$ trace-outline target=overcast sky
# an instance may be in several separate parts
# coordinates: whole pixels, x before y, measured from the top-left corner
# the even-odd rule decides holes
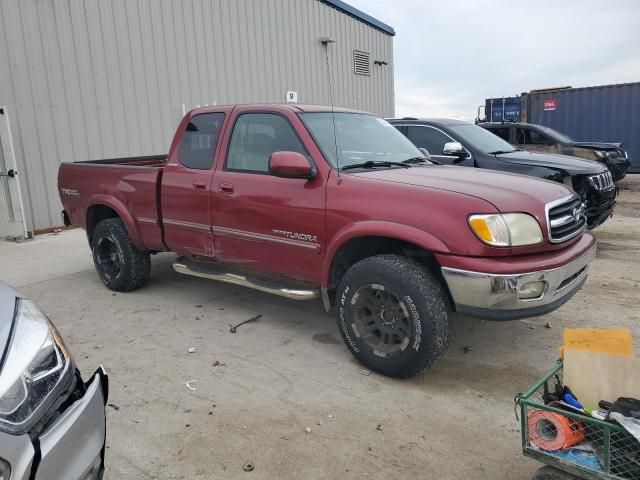
[[[488,97],[512,96],[531,89],[569,85],[574,87],[640,81],[640,0],[538,0],[532,1],[490,0],[345,0],[350,4],[395,28],[394,49],[396,115],[456,117],[466,119],[475,119],[477,108]]]

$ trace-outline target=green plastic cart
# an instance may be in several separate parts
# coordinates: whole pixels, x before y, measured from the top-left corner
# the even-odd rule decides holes
[[[563,364],[559,363],[547,373],[526,393],[518,395],[515,400],[520,412],[523,454],[546,464],[535,477],[536,480],[561,480],[575,478],[592,480],[611,479],[619,480],[640,479],[640,443],[620,425],[600,420],[578,413],[571,412],[546,405],[543,400],[545,394],[554,391],[554,386],[558,381],[562,382]],[[584,424],[584,442],[588,442],[591,449],[589,462],[579,461],[566,455],[567,451],[547,451],[538,447],[531,439],[528,422],[529,415],[537,410],[551,412],[562,415],[580,422],[581,428]],[[538,433],[538,438],[546,432]],[[581,452],[582,458],[587,458]]]

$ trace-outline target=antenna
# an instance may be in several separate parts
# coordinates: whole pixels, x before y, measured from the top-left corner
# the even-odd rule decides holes
[[[330,99],[332,120],[335,152],[337,175],[337,184],[341,185],[339,158],[337,141],[336,126],[334,104],[334,99],[332,79],[331,71],[328,54],[328,45],[336,41],[326,36],[319,39],[325,50],[325,56],[326,60]]]

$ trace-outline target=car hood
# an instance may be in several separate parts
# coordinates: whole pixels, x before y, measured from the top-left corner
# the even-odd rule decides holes
[[[4,353],[8,345],[12,325],[15,313],[16,299],[18,295],[17,292],[6,284],[0,281],[0,363],[4,357]]]
[[[551,168],[564,171],[572,175],[581,174],[595,174],[604,172],[607,168],[595,161],[570,156],[566,155],[530,152],[521,150],[508,153],[496,155],[497,159],[510,163]]]
[[[622,147],[622,143],[616,142],[572,142],[571,146],[577,147],[595,150],[600,150],[604,151],[617,150]]]
[[[569,196],[572,192],[562,184],[524,175],[513,174],[462,166],[429,165],[402,169],[373,170],[357,174],[365,177],[416,186],[428,187],[433,189],[444,190],[477,197],[494,205],[500,212],[520,211],[539,213],[546,203],[561,198]]]

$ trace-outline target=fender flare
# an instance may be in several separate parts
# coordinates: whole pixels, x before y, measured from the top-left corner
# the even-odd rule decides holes
[[[101,205],[111,208],[117,213],[120,219],[124,222],[132,242],[139,250],[144,251],[145,248],[141,240],[141,236],[138,227],[138,225],[124,203],[112,196],[102,194],[98,194],[91,197],[87,208],[85,222],[85,227],[89,226],[88,218],[89,212],[92,208]]]
[[[355,238],[370,236],[385,237],[412,243],[431,252],[438,253],[451,253],[449,247],[440,239],[431,233],[409,225],[387,221],[362,221],[348,226],[336,233],[327,247],[323,264],[322,277],[322,287],[327,288],[329,283],[331,268],[336,254],[345,243]]]

